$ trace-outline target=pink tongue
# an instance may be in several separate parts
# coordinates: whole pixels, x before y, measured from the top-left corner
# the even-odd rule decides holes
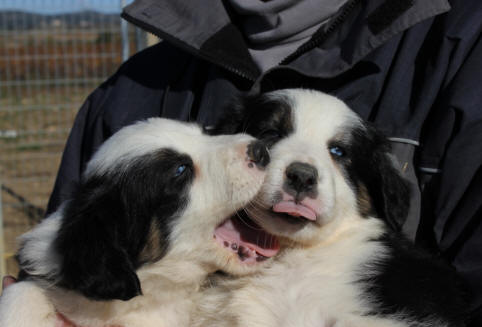
[[[302,217],[312,221],[316,221],[316,213],[312,209],[302,205],[297,204],[293,201],[281,201],[273,206],[273,211],[280,213],[285,213],[292,216],[298,217]]]
[[[268,257],[272,257],[278,253],[280,246],[276,237],[269,234],[251,220],[235,218],[231,218],[215,229],[215,235],[217,239],[227,241],[231,243],[235,243],[239,246],[244,246],[252,249],[263,256]]]

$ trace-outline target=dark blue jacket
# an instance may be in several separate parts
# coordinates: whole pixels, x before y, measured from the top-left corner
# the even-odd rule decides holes
[[[121,127],[144,118],[159,116],[212,125],[233,96],[241,92],[258,92],[290,87],[316,88],[339,97],[364,118],[372,121],[387,134],[399,159],[408,164],[408,177],[416,181],[411,217],[406,232],[413,234],[418,226],[417,241],[431,248],[451,262],[465,279],[472,293],[471,310],[476,317],[472,326],[482,326],[482,44],[482,0],[351,0],[305,44],[274,68],[262,75],[251,58],[241,34],[231,20],[229,11],[220,0],[187,1],[138,0],[124,10],[124,18],[163,39],[160,43],[137,54],[120,67],[118,71],[90,95],[78,113],[66,147],[48,210],[52,212],[68,194],[79,179],[87,161],[100,144]]]

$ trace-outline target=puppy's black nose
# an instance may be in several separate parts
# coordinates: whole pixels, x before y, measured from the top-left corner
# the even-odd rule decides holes
[[[269,153],[266,146],[262,141],[257,140],[252,142],[248,145],[247,152],[247,154],[250,160],[252,160],[259,168],[263,168],[267,166],[270,162],[270,158]]]
[[[300,162],[293,162],[285,170],[287,186],[298,193],[309,192],[315,190],[318,182],[318,174],[317,169],[313,166],[309,164]]]

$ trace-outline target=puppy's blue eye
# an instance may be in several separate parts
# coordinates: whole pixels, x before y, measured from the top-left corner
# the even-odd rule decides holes
[[[178,166],[175,173],[175,177],[177,177],[183,174],[185,171],[187,167],[186,165],[181,165],[179,166]]]
[[[333,146],[329,148],[330,153],[335,156],[339,157],[343,157],[345,155],[345,151],[341,148],[337,146]]]

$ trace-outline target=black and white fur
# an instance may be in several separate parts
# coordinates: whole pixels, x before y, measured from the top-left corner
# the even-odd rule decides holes
[[[400,234],[400,225],[408,211],[409,193],[407,184],[394,167],[388,142],[378,131],[363,121],[341,101],[329,95],[309,90],[291,89],[242,98],[233,109],[234,113],[222,120],[215,132],[220,133],[246,132],[266,142],[270,147],[271,162],[268,166],[266,178],[257,202],[257,208],[250,210],[251,217],[270,233],[279,237],[283,247],[277,259],[258,275],[231,280],[224,278],[215,281],[218,285],[206,289],[200,299],[193,326],[296,327],[441,327],[464,325],[463,302],[455,273],[443,263],[417,249]]]
[[[6,289],[0,300],[0,327],[51,327],[55,325],[55,309],[77,325],[93,327],[110,325],[147,327],[188,326],[193,294],[199,289],[207,274],[219,269],[238,275],[254,271],[258,265],[244,265],[236,254],[221,247],[213,238],[214,229],[237,210],[246,205],[259,190],[264,177],[263,164],[267,162],[267,152],[260,149],[253,151],[253,138],[247,135],[217,136],[206,136],[198,126],[157,118],[153,118],[121,129],[104,143],[89,162],[80,184],[70,200],[63,203],[59,209],[35,228],[20,238],[19,262],[28,277]]]

